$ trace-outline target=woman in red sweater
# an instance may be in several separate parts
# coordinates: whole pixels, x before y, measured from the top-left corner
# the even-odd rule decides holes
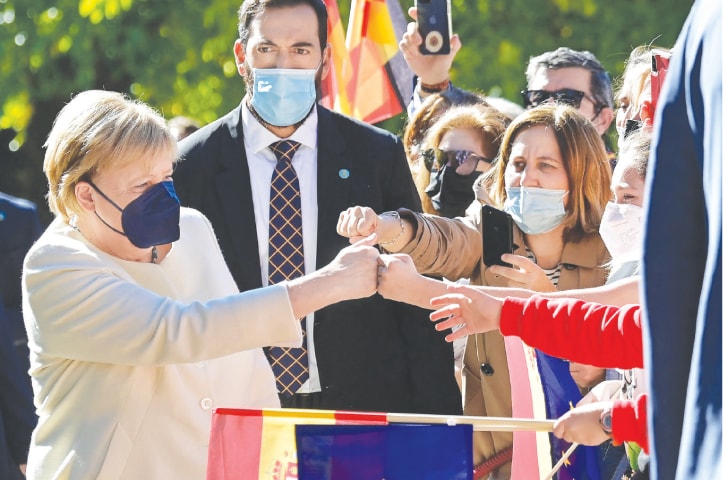
[[[438,309],[429,316],[434,321],[439,321],[436,330],[457,328],[445,338],[449,341],[471,334],[499,329],[502,334],[518,336],[526,343],[551,355],[604,368],[634,368],[643,366],[642,339],[639,304],[615,307],[572,299],[552,299],[536,296],[525,299],[512,297],[501,300],[470,287],[450,285],[449,290],[454,293],[432,299],[432,306]],[[625,441],[635,441],[647,452],[648,447],[646,423],[646,395],[641,395],[635,400],[617,400],[613,402],[597,402],[578,407],[559,418],[555,424],[553,434],[567,441],[596,446],[611,437],[617,445]]]

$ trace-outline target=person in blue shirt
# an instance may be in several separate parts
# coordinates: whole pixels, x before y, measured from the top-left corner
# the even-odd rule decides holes
[[[721,223],[723,219],[721,192],[723,162],[721,108],[722,110],[721,0],[696,0],[678,39],[657,106],[646,196],[649,200],[643,262],[643,285],[645,365],[649,368],[650,398],[648,424],[651,452],[651,479],[701,479],[723,478],[721,462],[721,378],[722,372],[721,335]]]

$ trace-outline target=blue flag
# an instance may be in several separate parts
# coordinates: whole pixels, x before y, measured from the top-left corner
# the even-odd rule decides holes
[[[382,478],[389,480],[413,478],[417,480],[472,480],[472,425],[389,424],[385,425],[296,425],[298,480],[378,480]]]
[[[569,364],[563,360],[550,356],[537,349],[537,364],[544,392],[547,411],[547,418],[558,418],[572,408],[582,397],[578,388],[569,372]],[[599,447],[592,447],[579,445],[568,459],[569,463],[558,472],[557,476],[558,480],[600,480],[601,476],[598,455]],[[550,434],[553,462],[554,466],[571,444]]]

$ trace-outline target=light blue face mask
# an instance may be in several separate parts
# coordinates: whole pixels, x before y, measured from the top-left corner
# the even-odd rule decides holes
[[[510,214],[512,218],[522,231],[527,234],[540,234],[548,232],[559,226],[565,216],[564,196],[568,193],[564,190],[556,190],[526,187],[506,187],[507,198],[504,204],[504,211]]]
[[[281,127],[291,126],[301,121],[308,115],[316,101],[316,93],[315,80],[317,69],[259,69],[253,68],[253,95],[250,103],[256,113],[265,121],[271,125]]]

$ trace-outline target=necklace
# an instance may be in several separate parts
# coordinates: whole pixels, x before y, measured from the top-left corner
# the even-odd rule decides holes
[[[151,258],[150,262],[154,264],[156,264],[158,257],[157,249],[156,246],[153,246],[151,252]]]

